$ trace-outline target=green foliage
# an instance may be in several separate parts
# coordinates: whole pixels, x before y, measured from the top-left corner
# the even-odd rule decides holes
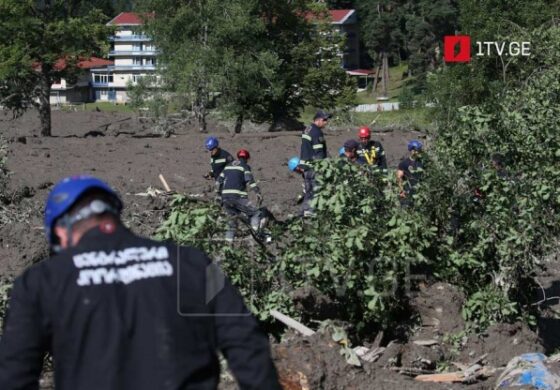
[[[88,58],[94,55],[100,55],[108,49],[107,38],[112,29],[104,25],[108,18],[98,9],[90,9],[87,13],[83,13],[83,1],[66,1],[58,0],[46,2],[30,0],[2,0],[0,4],[0,104],[13,111],[18,116],[30,107],[36,107],[40,114],[43,135],[50,136],[50,91],[52,83],[56,80],[64,78],[71,82],[76,79],[79,70],[77,64],[81,58]],[[66,67],[60,66],[59,60],[65,60]]]
[[[539,71],[520,65],[530,76],[521,83],[505,87],[492,104],[463,106],[455,111],[445,126],[440,126],[437,138],[428,143],[430,147],[423,157],[425,170],[422,181],[416,190],[411,207],[401,209],[393,183],[371,168],[354,165],[338,159],[328,159],[314,163],[319,188],[314,201],[317,218],[290,221],[275,238],[276,246],[266,250],[243,243],[231,247],[193,240],[188,237],[215,237],[221,214],[215,206],[193,207],[171,215],[166,229],[177,232],[166,238],[178,237],[203,248],[221,260],[229,275],[252,301],[251,308],[263,318],[267,317],[267,310],[274,307],[296,315],[290,292],[301,287],[313,287],[331,299],[339,309],[338,318],[354,323],[358,332],[372,325],[390,328],[404,311],[412,275],[419,268],[440,280],[460,286],[469,298],[463,310],[465,318],[473,329],[480,330],[498,321],[531,320],[532,296],[532,281],[539,259],[558,249],[550,238],[560,235],[560,167],[557,163],[560,149],[560,62],[544,63],[544,54],[541,60],[533,62]],[[534,44],[550,49],[560,44],[558,27],[538,29],[531,34],[542,37]],[[503,156],[504,167],[494,167],[491,161],[495,152]]]
[[[387,53],[393,63],[398,63],[402,60],[407,60],[412,74],[416,76],[414,83],[418,88],[423,89],[426,72],[440,66],[442,45],[444,35],[454,34],[457,29],[459,11],[455,1],[447,0],[419,0],[385,0],[381,1],[361,0],[356,3],[362,21],[360,26],[364,44],[372,58],[378,64],[383,53]]]
[[[350,79],[340,67],[338,53],[343,42],[341,36],[333,31],[328,23],[321,22],[326,10],[324,5],[304,1],[286,2],[230,1],[202,0],[185,4],[172,0],[145,0],[143,5],[146,10],[155,11],[156,17],[148,21],[147,28],[162,53],[161,58],[165,66],[160,69],[165,86],[175,97],[183,102],[184,108],[192,109],[199,121],[201,130],[205,130],[206,117],[208,109],[215,106],[238,121],[238,132],[244,119],[251,119],[257,122],[282,120],[288,117],[297,117],[302,108],[307,104],[328,108],[353,104],[355,87]],[[301,15],[311,15],[311,11],[316,17],[313,23]]]
[[[158,83],[158,79],[157,76],[146,76],[141,78],[134,84],[130,81],[127,86],[127,92],[130,99],[129,104],[131,108],[139,112],[143,110],[142,115],[146,115],[154,119],[161,119],[163,123],[170,109],[170,101],[166,98],[162,89],[157,87]]]
[[[415,102],[415,96],[411,88],[405,86],[405,87],[402,88],[401,93],[399,97],[399,109],[402,109],[406,110],[414,108]]]
[[[510,301],[498,290],[492,287],[488,287],[471,295],[463,308],[462,314],[464,319],[469,322],[469,327],[476,331],[480,331],[485,329],[494,324],[501,322],[511,322],[519,319],[519,312],[516,303]]]
[[[489,111],[499,104],[505,92],[513,88],[520,88],[536,73],[557,65],[559,60],[559,24],[553,19],[560,17],[560,8],[549,8],[551,1],[541,1],[542,18],[523,18],[524,13],[530,13],[539,6],[533,2],[524,1],[503,3],[496,9],[492,8],[496,2],[463,1],[461,21],[464,33],[471,35],[472,41],[531,42],[531,53],[530,57],[516,56],[474,56],[469,64],[455,64],[440,68],[428,76],[428,91],[429,99],[437,104],[437,117],[444,126],[452,126],[459,108],[466,105],[484,105]],[[495,13],[500,13],[499,18]]]

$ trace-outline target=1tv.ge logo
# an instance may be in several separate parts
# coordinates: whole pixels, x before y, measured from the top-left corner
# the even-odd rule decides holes
[[[523,56],[527,57],[530,56],[530,42],[518,42],[514,41],[510,42],[500,41],[477,41],[476,44],[477,49],[476,56],[490,56],[493,54],[500,56]],[[471,37],[467,35],[455,35],[451,36],[444,36],[444,61],[447,63],[456,63],[458,62],[467,63],[471,61]]]

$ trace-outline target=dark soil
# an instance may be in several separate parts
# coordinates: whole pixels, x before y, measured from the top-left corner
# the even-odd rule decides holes
[[[209,156],[202,146],[206,134],[202,134],[188,121],[175,128],[176,133],[167,138],[161,136],[153,122],[138,119],[132,114],[97,112],[67,112],[53,111],[52,138],[39,137],[39,123],[36,113],[30,112],[13,122],[9,116],[0,115],[0,133],[8,142],[8,168],[10,175],[7,191],[12,194],[27,189],[34,195],[12,204],[24,218],[15,218],[5,226],[0,227],[1,239],[0,258],[4,259],[0,265],[0,275],[14,275],[46,254],[46,246],[41,225],[43,203],[52,185],[63,177],[81,173],[92,174],[106,181],[120,192],[126,205],[125,218],[134,231],[144,234],[151,234],[159,223],[162,208],[135,194],[145,192],[149,186],[163,189],[157,175],[163,174],[173,190],[194,194],[204,194],[212,191],[212,183],[202,177],[209,169]],[[222,147],[234,155],[239,148],[249,149],[251,156],[250,163],[265,197],[265,205],[277,216],[284,217],[299,210],[294,198],[301,192],[301,178],[287,171],[287,161],[291,156],[299,155],[300,132],[249,133],[235,134],[223,126],[210,123],[208,133],[218,135]],[[407,133],[399,131],[380,134],[377,138],[384,144],[390,166],[395,166],[406,153],[406,143],[409,138],[419,137],[420,133]],[[331,155],[336,153],[345,140],[355,136],[355,130],[325,131]]]
[[[149,187],[162,188],[157,175],[163,174],[174,191],[212,196],[212,183],[202,177],[209,169],[209,156],[202,146],[206,134],[197,133],[193,124],[187,121],[176,127],[170,137],[163,137],[154,123],[140,120],[128,114],[93,112],[66,112],[54,111],[53,116],[53,138],[39,138],[39,122],[34,111],[13,122],[0,115],[0,135],[8,141],[8,182],[0,192],[0,278],[11,278],[30,265],[47,256],[47,247],[42,222],[43,204],[53,183],[68,175],[86,173],[100,177],[118,190],[125,202],[124,220],[134,231],[147,236],[153,235],[163,216],[167,199],[141,196]],[[431,286],[422,285],[412,301],[410,317],[418,320],[404,340],[383,340],[387,349],[377,362],[358,368],[348,365],[340,354],[340,346],[327,334],[318,334],[307,338],[291,335],[272,348],[285,389],[438,389],[463,388],[463,385],[445,385],[423,384],[389,369],[394,366],[434,369],[443,362],[453,361],[466,363],[487,352],[486,363],[496,366],[505,365],[509,359],[521,353],[543,351],[542,340],[527,328],[517,324],[491,327],[483,336],[468,336],[463,333],[465,326],[460,314],[464,296],[456,287],[445,284],[436,284]],[[264,195],[266,205],[278,219],[284,219],[300,210],[294,201],[301,190],[301,178],[287,171],[287,159],[299,154],[300,132],[248,133],[237,134],[221,125],[210,124],[210,133],[219,135],[222,147],[233,154],[240,148],[248,148],[252,157],[250,163]],[[407,139],[422,137],[420,133],[396,131],[373,134],[384,145],[390,167],[394,168],[405,154]],[[315,318],[328,318],[335,309],[328,299],[313,291],[296,291],[293,298]],[[556,317],[552,307],[548,317],[541,319],[541,335],[549,352],[560,344]],[[334,155],[346,139],[355,137],[355,129],[325,131],[330,154]],[[542,281],[549,294],[560,295],[553,290],[560,278],[557,262],[548,264],[552,272]],[[492,388],[495,378],[469,388]],[[425,346],[413,342],[435,340],[436,344]]]

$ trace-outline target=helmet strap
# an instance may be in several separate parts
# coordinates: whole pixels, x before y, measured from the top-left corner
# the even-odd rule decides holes
[[[69,248],[73,246],[72,237],[72,233],[74,225],[79,222],[87,219],[93,216],[108,213],[119,216],[119,209],[104,201],[98,199],[94,199],[87,205],[80,209],[72,215],[66,214],[58,220],[57,225],[66,229],[68,237],[67,246]],[[53,245],[51,249],[55,252],[60,252],[63,248],[59,245]]]

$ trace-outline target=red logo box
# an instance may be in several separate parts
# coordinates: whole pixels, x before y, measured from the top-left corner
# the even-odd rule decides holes
[[[470,62],[471,58],[471,40],[470,36],[466,35],[455,35],[451,36],[444,36],[444,62],[461,62],[466,63]],[[456,52],[457,45],[459,50]]]

